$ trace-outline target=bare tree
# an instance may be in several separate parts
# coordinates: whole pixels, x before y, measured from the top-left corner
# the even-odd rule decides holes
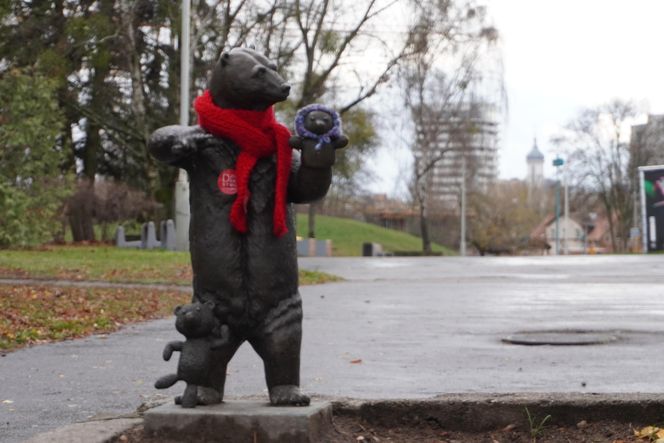
[[[412,145],[414,164],[412,192],[419,210],[420,227],[423,253],[428,254],[432,252],[428,222],[432,196],[432,172],[437,165],[454,146],[465,146],[474,131],[470,120],[478,99],[477,88],[479,70],[485,68],[479,64],[483,43],[497,40],[497,30],[485,25],[484,11],[472,1],[452,2],[431,2],[418,2],[418,18],[408,40],[411,55],[401,68],[405,104],[410,113],[415,132],[415,141]]]
[[[632,182],[628,167],[630,158],[629,145],[626,138],[629,121],[635,117],[637,110],[633,102],[616,99],[606,104],[582,110],[577,117],[568,124],[563,132],[554,138],[553,142],[569,148],[568,164],[569,171],[577,186],[588,187],[596,192],[605,212],[608,222],[612,247],[614,251],[626,250],[633,216]]]
[[[251,2],[244,0],[218,0],[213,2],[200,0],[195,8],[196,52],[199,66],[212,63],[209,52],[209,47],[220,48],[252,43],[275,60],[284,75],[291,79],[294,86],[287,113],[291,114],[296,109],[315,102],[324,100],[337,108],[343,116],[377,93],[381,85],[388,81],[390,73],[407,52],[406,37],[401,34],[398,43],[384,41],[375,31],[384,16],[400,6],[398,0],[371,0],[353,3],[340,0],[266,0]],[[316,204],[309,208],[309,236],[315,236],[315,218]],[[356,63],[369,48],[373,53],[378,63]],[[345,89],[340,92],[336,86],[342,83]],[[340,167],[347,171],[344,165],[335,168],[338,176]],[[198,85],[204,81],[202,77],[198,77]]]
[[[303,79],[296,90],[297,95],[293,102],[296,109],[324,98],[342,103],[338,106],[339,112],[343,115],[376,93],[381,85],[387,81],[390,73],[401,59],[405,56],[408,46],[406,41],[397,44],[396,49],[377,38],[368,28],[399,3],[395,0],[370,0],[364,3],[353,3],[329,0],[295,0],[292,6],[293,20],[298,31],[297,43],[288,46],[293,52],[286,52],[287,57],[294,62],[291,73],[293,77]],[[373,43],[377,43],[386,50],[378,69],[373,71],[365,70],[361,72],[349,68],[352,59]],[[355,90],[340,97],[332,86],[343,75],[346,83],[351,84],[350,79],[355,78],[354,86]],[[315,237],[315,216],[318,204],[310,204],[308,212],[308,237]]]
[[[472,214],[470,225],[470,242],[477,250],[480,255],[491,254],[515,254],[520,250],[528,247],[529,235],[540,219],[536,210],[527,204],[528,196],[527,186],[524,182],[515,180],[500,181],[495,184],[490,195],[479,192],[474,195],[470,206]]]

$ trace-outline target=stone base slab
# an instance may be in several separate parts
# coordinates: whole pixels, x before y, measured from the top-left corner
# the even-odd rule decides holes
[[[230,401],[215,405],[186,408],[173,404],[167,404],[147,411],[144,416],[144,427],[147,435],[167,440],[184,441],[215,441],[233,443],[309,443],[325,441],[325,435],[333,431],[332,420],[332,404],[327,402],[315,402],[306,407],[275,407],[265,403],[254,401]]]

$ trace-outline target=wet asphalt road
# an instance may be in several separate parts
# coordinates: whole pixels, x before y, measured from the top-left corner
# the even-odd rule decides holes
[[[322,270],[345,277],[345,282],[301,288],[305,312],[302,375],[302,385],[308,392],[326,396],[362,398],[424,398],[449,393],[570,392],[664,392],[664,256],[593,256],[589,257],[439,258],[312,258],[300,260],[302,268]],[[142,401],[178,394],[184,388],[180,385],[163,392],[152,389],[154,379],[175,370],[176,358],[167,363],[159,358],[165,342],[178,338],[171,318],[127,327],[115,334],[30,348],[0,356],[0,442],[14,442],[55,427],[105,414],[131,413]],[[521,346],[502,343],[500,339],[516,332],[554,329],[610,332],[619,339],[609,344],[588,346]],[[227,396],[266,395],[262,365],[249,346],[243,346],[230,364],[227,385]]]

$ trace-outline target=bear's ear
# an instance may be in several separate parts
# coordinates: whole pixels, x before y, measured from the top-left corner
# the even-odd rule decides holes
[[[222,67],[227,65],[229,62],[230,58],[230,54],[228,51],[224,51],[220,57],[219,62],[220,63]]]
[[[177,315],[178,315],[181,310],[182,310],[183,306],[181,305],[177,306],[176,306],[174,310],[174,314]]]

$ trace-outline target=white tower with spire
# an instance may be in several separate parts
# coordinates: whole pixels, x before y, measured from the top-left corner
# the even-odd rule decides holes
[[[533,142],[533,146],[526,158],[528,170],[527,177],[527,182],[529,202],[532,204],[537,197],[537,194],[542,190],[544,182],[543,165],[544,167],[544,156],[538,148],[536,137]]]

